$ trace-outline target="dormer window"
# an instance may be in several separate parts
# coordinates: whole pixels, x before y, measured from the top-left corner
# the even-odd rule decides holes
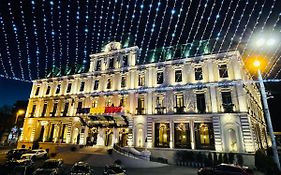
[[[95,80],[94,85],[94,90],[98,90],[99,84],[99,80]]]
[[[139,77],[138,82],[138,86],[144,86],[145,84],[145,78],[144,74],[140,74]]]
[[[69,93],[71,92],[72,83],[68,83],[67,90],[66,92]]]
[[[84,91],[85,83],[86,82],[81,82],[80,87],[80,92],[83,92]]]
[[[59,85],[61,84],[57,85],[56,92],[56,94],[59,94],[60,93],[61,85]]]
[[[39,95],[40,88],[39,85],[36,89],[35,96]]]
[[[203,79],[202,68],[203,67],[197,67],[194,69],[195,73],[195,80],[202,80]]]
[[[124,75],[121,79],[121,88],[125,88],[126,86],[126,77]]]

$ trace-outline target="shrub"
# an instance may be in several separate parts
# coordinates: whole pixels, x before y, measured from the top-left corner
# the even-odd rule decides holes
[[[214,157],[213,155],[214,158],[213,159],[214,165],[217,165],[218,164],[218,160],[216,152],[214,152]]]
[[[229,162],[230,163],[232,164],[234,161],[234,154],[233,153],[230,153],[228,154]]]
[[[74,152],[78,150],[77,149],[75,146],[73,146],[69,149]]]
[[[210,153],[209,151],[208,156],[205,162],[206,166],[212,166],[213,164],[213,160],[211,152]]]
[[[243,159],[242,155],[240,154],[235,155],[237,156],[237,161],[238,165],[242,166],[244,162]]]
[[[227,153],[223,154],[223,163],[229,163],[229,160],[227,154],[225,154]]]
[[[218,164],[221,164],[223,162],[223,158],[222,153],[219,153],[218,162]]]
[[[109,149],[107,150],[108,154],[110,154],[111,155],[113,150],[114,149]]]

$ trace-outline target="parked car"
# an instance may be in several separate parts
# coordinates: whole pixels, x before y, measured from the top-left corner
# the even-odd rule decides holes
[[[115,164],[109,166],[105,166],[104,170],[103,175],[126,175],[126,170],[119,165]]]
[[[14,175],[21,174],[32,174],[35,168],[35,163],[30,159],[23,159],[17,160],[13,159],[6,162],[3,166],[3,170],[5,171],[0,173],[6,174],[10,174]]]
[[[64,174],[64,170],[63,163],[62,159],[49,159],[45,161],[41,167],[36,169],[33,174],[34,175],[60,175]]]
[[[208,167],[200,168],[198,171],[198,175],[252,175],[252,171],[245,167],[238,166],[233,164],[220,164],[214,167]]]
[[[38,159],[47,158],[47,154],[49,154],[45,151],[47,150],[41,149],[37,149],[35,150],[31,150],[31,151],[27,153],[22,155],[21,158],[26,157],[30,157],[30,159]]]
[[[88,163],[84,162],[79,162],[75,163],[72,167],[70,171],[70,175],[94,175],[92,168],[90,167]]]
[[[13,149],[9,151],[8,152],[6,156],[8,160],[16,159],[20,159],[22,155],[27,153],[31,151],[30,149],[21,148],[19,149]]]

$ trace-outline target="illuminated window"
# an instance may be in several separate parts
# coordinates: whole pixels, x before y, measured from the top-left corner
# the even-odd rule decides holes
[[[46,91],[46,95],[49,95],[51,87],[49,86],[48,86]]]
[[[101,69],[101,60],[97,60],[96,65],[96,71],[100,71]]]
[[[195,80],[202,80],[203,78],[202,68],[200,67],[198,67],[194,69],[195,73]]]
[[[97,107],[97,100],[94,100],[92,106],[92,107],[96,108],[94,107]]]
[[[228,73],[227,66],[226,64],[221,64],[223,65],[219,65],[219,74],[220,78],[227,78],[228,77]]]
[[[163,72],[157,72],[157,84],[162,84],[164,79],[163,74]]]
[[[212,123],[194,123],[195,137],[195,144],[197,149],[215,149],[214,144],[214,136]]]
[[[155,147],[169,147],[170,137],[170,130],[169,123],[156,123],[155,126]]]
[[[78,102],[77,108],[78,110],[82,109],[83,102],[82,104],[82,102]]]
[[[158,95],[156,98],[156,102],[155,100],[156,104],[155,109],[156,114],[164,114],[165,107],[164,106],[164,99],[163,95]]]
[[[189,148],[187,149],[191,148],[190,130],[189,124],[190,123],[176,123],[175,122],[174,127],[175,148]]]
[[[121,79],[121,88],[125,88],[126,86],[126,77],[124,75]]]
[[[86,82],[81,82],[80,87],[80,92],[83,92],[84,91],[85,83]]]
[[[182,82],[182,70],[176,70],[175,73],[175,82]]]
[[[94,90],[98,90],[99,84],[99,80],[95,80],[94,85]]]
[[[144,86],[145,84],[145,79],[144,74],[140,74],[139,77],[138,82],[138,86]]]
[[[57,85],[56,92],[56,94],[59,94],[60,93],[61,85],[59,85],[61,84]]]
[[[184,103],[183,94],[176,94],[176,107],[183,107],[184,105]]]
[[[105,104],[108,108],[109,107],[113,105],[112,104],[111,98],[107,98]]]
[[[111,79],[108,79],[107,84],[107,89],[111,89],[112,86]]]
[[[71,91],[72,83],[68,83],[67,89],[67,93],[70,93]]]
[[[40,89],[39,85],[36,89],[35,95],[36,97],[39,93]]]

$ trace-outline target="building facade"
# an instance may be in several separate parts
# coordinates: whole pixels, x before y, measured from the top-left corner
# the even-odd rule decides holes
[[[91,55],[90,67],[88,72],[79,74],[35,80],[33,84],[24,124],[23,133],[20,139],[19,146],[26,146],[35,142],[43,143],[75,144],[95,146],[113,146],[114,143],[118,143],[122,146],[132,146],[136,147],[207,150],[213,150],[221,152],[253,152],[257,149],[267,147],[267,137],[266,126],[263,115],[259,91],[255,84],[252,84],[250,76],[245,69],[238,51],[206,55],[198,57],[188,57],[144,64],[137,64],[138,47],[121,48],[121,44],[117,42],[112,42],[106,45],[103,52]]]

